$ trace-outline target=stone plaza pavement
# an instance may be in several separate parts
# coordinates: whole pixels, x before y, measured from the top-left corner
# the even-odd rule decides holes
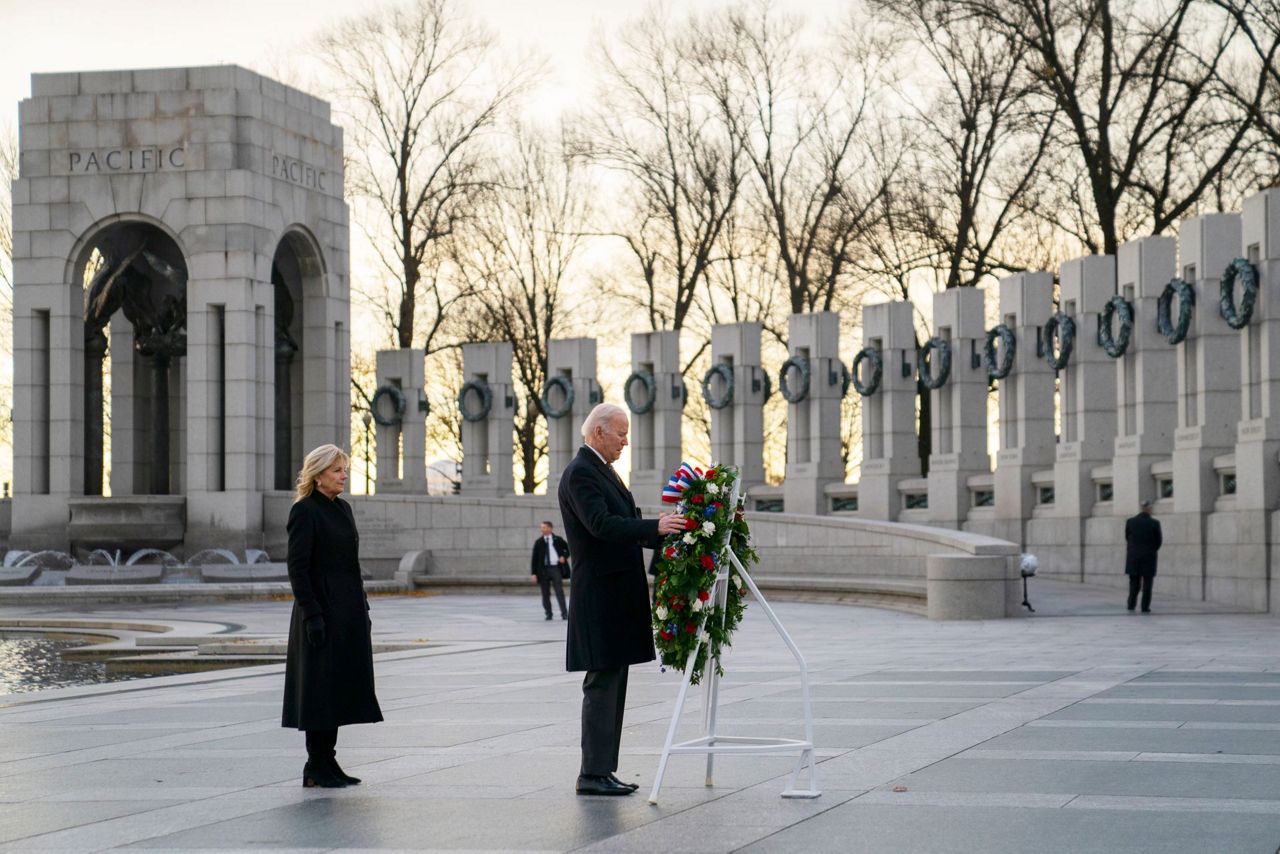
[[[535,597],[459,595],[373,598],[374,635],[380,639],[428,638],[437,646],[378,656],[377,677],[386,723],[342,729],[338,755],[364,784],[344,790],[301,789],[302,736],[278,727],[282,668],[275,665],[0,697],[0,849],[17,851],[419,851],[784,852],[1275,852],[1280,844],[1280,620],[1262,615],[1214,613],[1157,598],[1153,616],[1126,614],[1119,593],[1040,581],[1032,592],[1040,614],[1023,620],[939,624],[908,614],[836,604],[776,603],[813,669],[820,799],[780,799],[793,760],[786,757],[719,757],[714,788],[704,787],[702,757],[673,756],[659,807],[645,802],[677,687],[677,675],[648,666],[633,667],[620,776],[643,786],[638,795],[615,799],[575,797],[580,676],[563,673],[564,622],[544,622]],[[800,736],[798,679],[758,607],[751,608],[726,664],[722,716],[725,734]],[[288,602],[240,602],[182,607],[104,606],[79,613],[138,621],[215,621],[246,632],[285,631]],[[0,617],[73,617],[55,607],[0,608]],[[693,735],[700,715],[688,712],[683,734]]]

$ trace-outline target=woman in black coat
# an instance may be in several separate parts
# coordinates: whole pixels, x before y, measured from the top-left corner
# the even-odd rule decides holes
[[[375,693],[368,599],[364,592],[358,556],[359,539],[350,505],[337,496],[344,490],[348,475],[348,456],[335,445],[322,445],[308,454],[298,475],[296,496],[288,520],[288,572],[294,597],[287,651],[282,726],[305,730],[308,759],[303,771],[303,786],[340,787],[361,782],[345,773],[336,761],[337,730],[341,725],[378,722],[383,719]]]

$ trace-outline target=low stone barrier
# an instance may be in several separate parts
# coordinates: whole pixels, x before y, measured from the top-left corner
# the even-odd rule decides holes
[[[927,605],[929,619],[943,620],[995,619],[1020,615],[1020,574],[1011,558],[1000,556],[950,555],[930,555],[927,559]]]
[[[776,593],[786,598],[823,598],[927,613],[938,620],[1019,616],[1021,597],[1016,562],[1020,549],[1012,543],[979,534],[925,526],[842,517],[765,513],[749,513],[753,543],[762,560],[753,573],[765,594]],[[529,558],[539,522],[547,518],[563,531],[556,500],[546,496],[519,496],[506,499],[430,496],[392,495],[350,498],[361,534],[362,567],[376,578],[394,578],[404,585],[469,590],[537,591],[529,581]],[[274,559],[282,559],[286,548],[283,534],[290,496],[283,494],[267,506],[268,548]],[[935,581],[929,570],[934,558],[954,559]],[[660,508],[645,508],[645,516],[656,516]]]

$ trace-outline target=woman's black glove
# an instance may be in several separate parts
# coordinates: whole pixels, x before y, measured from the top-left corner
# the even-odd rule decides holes
[[[322,647],[326,641],[326,633],[324,619],[322,615],[315,615],[305,620],[304,626],[308,643],[314,648]]]

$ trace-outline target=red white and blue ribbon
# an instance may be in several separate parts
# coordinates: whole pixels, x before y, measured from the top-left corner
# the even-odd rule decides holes
[[[682,462],[678,469],[669,479],[662,491],[661,500],[666,503],[678,503],[681,499],[683,492],[691,482],[701,476],[701,470],[687,462]]]

